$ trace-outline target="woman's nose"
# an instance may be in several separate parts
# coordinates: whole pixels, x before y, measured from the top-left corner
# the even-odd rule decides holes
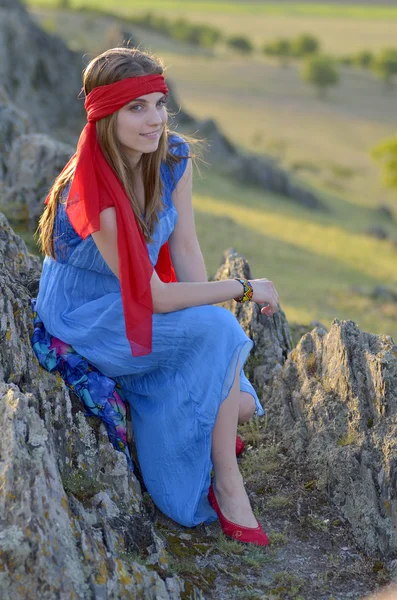
[[[155,110],[151,111],[150,117],[149,118],[148,123],[152,125],[158,125],[162,124],[163,120],[162,116],[156,108]]]

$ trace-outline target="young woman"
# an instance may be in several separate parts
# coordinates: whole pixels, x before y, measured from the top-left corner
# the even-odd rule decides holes
[[[138,49],[114,48],[93,59],[85,69],[83,81],[88,122],[80,137],[77,150],[51,188],[38,229],[41,248],[45,256],[35,310],[49,333],[69,345],[102,373],[119,383],[130,404],[137,454],[146,488],[160,510],[178,523],[190,527],[219,518],[225,534],[250,544],[267,545],[268,540],[253,514],[236,459],[236,425],[263,411],[256,393],[242,370],[253,344],[231,312],[214,304],[232,299],[264,303],[263,314],[271,315],[277,310],[278,294],[272,282],[264,279],[209,282],[196,235],[192,205],[192,156],[186,139],[167,128],[167,89],[160,60]],[[215,476],[211,486],[210,474],[213,468]]]

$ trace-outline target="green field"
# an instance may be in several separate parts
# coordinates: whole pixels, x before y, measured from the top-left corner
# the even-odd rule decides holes
[[[142,48],[151,50],[161,57],[167,68],[167,77],[173,79],[181,106],[199,118],[214,118],[228,137],[241,149],[274,155],[283,166],[294,169],[303,181],[321,191],[332,212],[327,216],[301,207],[290,200],[230,183],[210,169],[202,168],[202,178],[195,176],[194,201],[198,234],[210,276],[214,273],[226,248],[233,246],[248,259],[255,277],[266,277],[274,281],[289,322],[306,323],[315,318],[329,326],[334,317],[353,320],[367,332],[391,334],[397,342],[397,304],[373,299],[352,291],[352,286],[359,286],[368,292],[376,285],[388,285],[397,290],[396,247],[391,240],[376,240],[365,233],[369,225],[381,225],[397,240],[397,193],[385,190],[380,183],[378,171],[369,156],[369,150],[377,141],[397,130],[396,91],[385,94],[380,82],[370,73],[344,68],[340,86],[331,91],[327,100],[322,102],[299,78],[298,64],[285,69],[259,55],[246,59],[220,51],[213,58],[165,37],[127,25]],[[317,34],[324,46],[335,49],[339,38],[338,53],[343,54],[364,47],[378,48],[394,44],[397,8],[360,7],[360,18],[344,19],[334,11],[350,11],[349,6],[294,4],[298,13],[292,13],[290,3],[256,5],[265,17],[255,19],[249,11],[253,3],[244,3],[244,14],[238,12],[236,3],[211,2],[211,15],[202,2],[183,2],[184,14],[190,18],[221,25],[223,30],[254,33],[255,27],[277,37],[277,31],[293,36],[301,30]],[[60,35],[73,47],[92,56],[108,47],[114,31],[113,19],[88,14],[35,9],[36,18],[48,29]],[[395,222],[389,222],[376,211],[380,204],[387,204],[395,213]],[[160,2],[170,18],[177,15],[181,2]],[[157,3],[134,1],[134,7],[144,6],[146,11]],[[116,9],[123,9],[132,4],[119,2]],[[313,11],[305,17],[302,10]],[[389,10],[387,20],[381,13]],[[364,18],[372,10],[373,18]]]
[[[374,6],[370,4],[363,6],[356,3],[298,2],[268,2],[264,1],[250,2],[243,2],[236,0],[213,1],[177,0],[172,1],[166,0],[119,0],[116,6],[109,0],[71,0],[70,4],[71,8],[87,7],[98,9],[104,9],[125,14],[133,12],[153,10],[158,13],[163,12],[171,13],[178,12],[183,14],[200,13],[206,15],[216,13],[229,14],[239,16],[246,15],[264,16],[269,15],[291,15],[297,17],[314,17],[363,19],[370,20],[377,19],[382,20],[397,19],[397,7],[389,6]],[[29,0],[25,3],[30,5],[54,7],[60,4],[58,0]]]
[[[251,2],[229,2],[223,1],[205,2],[184,0],[171,2],[164,0],[119,1],[116,5],[108,0],[69,0],[73,8],[89,7],[96,10],[108,11],[126,16],[135,15],[150,11],[172,18],[184,17],[193,22],[207,22],[218,27],[226,34],[248,34],[255,44],[259,45],[278,37],[292,37],[305,32],[315,32],[322,42],[325,50],[340,55],[366,48],[373,50],[396,44],[395,25],[397,18],[397,6],[374,6],[370,4],[365,6],[349,3],[335,4],[329,3]],[[59,4],[58,0],[28,0],[27,5],[53,7]]]
[[[361,233],[362,229],[376,219],[371,209],[361,210],[340,201],[334,204],[335,215],[326,217],[317,215],[315,220],[311,212],[277,196],[240,188],[209,171],[202,171],[202,179],[196,176],[194,200],[198,236],[203,250],[209,273],[214,273],[226,248],[233,247],[248,259],[254,277],[266,277],[274,282],[279,292],[283,308],[289,321],[305,323],[316,317],[328,327],[334,318],[355,320],[363,330],[392,335],[397,339],[397,303],[379,302],[352,292],[351,286],[359,286],[368,291],[376,285],[388,285],[397,289],[396,250],[390,242],[371,238]]]

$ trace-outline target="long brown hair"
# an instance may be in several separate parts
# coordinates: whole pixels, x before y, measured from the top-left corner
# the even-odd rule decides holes
[[[143,183],[145,195],[145,218],[142,218],[139,205],[134,193],[135,175],[129,165],[126,153],[117,139],[116,128],[117,113],[114,113],[96,122],[97,136],[106,159],[123,184],[146,241],[150,242],[156,224],[159,220],[158,214],[163,207],[163,186],[160,175],[160,166],[162,161],[166,162],[172,172],[173,166],[184,158],[198,158],[197,154],[190,151],[188,157],[176,156],[170,152],[168,138],[175,132],[165,125],[157,150],[151,153],[142,154],[141,161]],[[125,78],[150,74],[163,74],[164,70],[161,61],[153,55],[135,48],[126,48],[120,47],[107,50],[95,58],[88,64],[83,73],[83,88],[86,96],[96,87],[117,82]],[[73,177],[75,169],[75,159],[66,170],[56,178],[49,193],[49,201],[39,220],[38,227],[34,235],[38,237],[38,243],[42,252],[55,258],[53,239],[54,223],[58,203],[65,187]],[[191,145],[202,141],[186,135],[182,136],[178,131],[178,136]]]

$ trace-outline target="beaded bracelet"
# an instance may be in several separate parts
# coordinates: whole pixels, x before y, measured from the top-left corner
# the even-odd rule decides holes
[[[238,298],[234,298],[235,301],[241,303],[246,302],[251,300],[253,295],[253,289],[252,284],[246,279],[244,279],[234,278],[242,284],[244,288],[244,292],[242,296]]]

